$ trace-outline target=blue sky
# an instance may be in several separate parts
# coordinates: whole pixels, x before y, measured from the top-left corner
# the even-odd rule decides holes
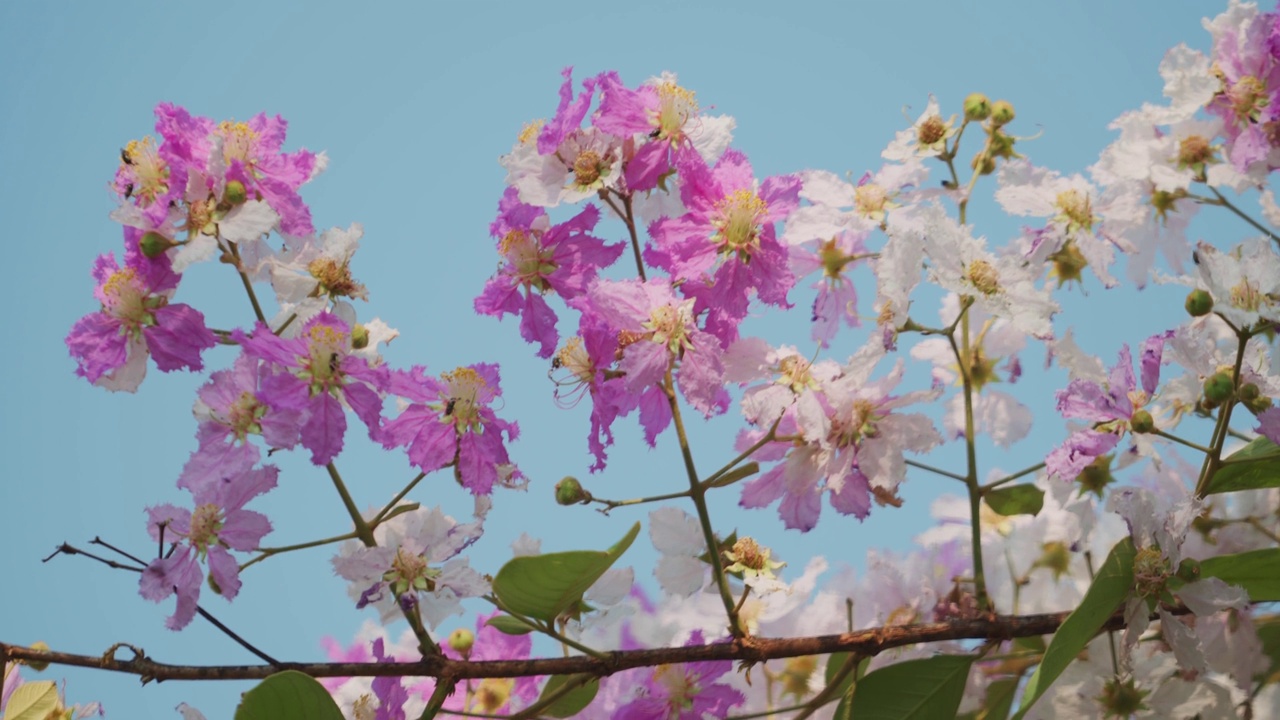
[[[561,68],[574,64],[580,77],[615,68],[630,86],[668,69],[697,94],[701,105],[738,118],[735,145],[749,156],[759,177],[811,168],[858,174],[879,168],[878,152],[935,93],[948,113],[972,90],[1013,101],[1019,117],[1011,131],[1039,138],[1018,145],[1034,162],[1066,172],[1082,172],[1113,135],[1105,126],[1121,112],[1161,97],[1157,66],[1165,50],[1181,41],[1205,48],[1200,16],[1218,5],[1184,1],[1108,3],[939,2],[783,4],[779,3],[389,4],[357,12],[351,3],[0,3],[0,215],[7,228],[11,350],[0,359],[7,385],[0,448],[8,465],[0,489],[0,639],[93,654],[123,640],[169,662],[252,662],[244,652],[199,620],[179,635],[163,629],[172,602],[156,606],[137,597],[136,578],[76,558],[39,562],[63,540],[83,546],[96,535],[139,553],[148,553],[142,509],[157,502],[188,502],[172,482],[194,445],[190,403],[201,376],[152,372],[136,396],[109,394],[76,378],[62,339],[76,318],[95,309],[88,272],[93,257],[121,246],[108,187],[123,143],[151,132],[153,105],[166,100],[218,119],[278,112],[291,122],[287,147],[328,151],[329,171],[303,190],[319,228],[362,222],[366,237],[353,269],[371,291],[364,317],[379,316],[402,332],[385,356],[394,367],[422,363],[437,372],[476,361],[502,361],[506,417],[520,421],[525,435],[510,449],[532,481],[529,497],[498,494],[489,534],[473,549],[473,566],[495,573],[520,529],[544,539],[544,550],[605,547],[647,510],[617,510],[612,517],[549,504],[552,484],[564,474],[580,475],[599,496],[618,498],[680,490],[684,482],[671,434],[648,452],[632,419],[621,421],[612,466],[600,476],[586,479],[585,413],[555,410],[545,366],[517,336],[515,323],[475,317],[470,302],[497,264],[488,231],[505,176],[497,162],[525,122],[553,113]],[[247,570],[245,589],[233,605],[205,596],[211,612],[279,658],[318,659],[321,634],[349,638],[362,622],[320,549]],[[906,508],[878,511],[863,524],[827,513],[807,537],[784,531],[773,511],[739,512],[732,490],[712,509],[720,528],[749,531],[799,568],[813,552],[857,566],[869,547],[904,548],[928,523],[928,503],[952,481],[913,474],[904,488]],[[1094,279],[1065,302],[1080,344],[1111,365],[1119,348],[1179,322],[1183,291],[1168,288],[1105,293]],[[176,717],[171,708],[185,699],[215,718],[229,717],[242,685],[165,683],[140,688],[134,678],[66,670],[72,700],[103,700],[110,717]],[[268,544],[286,544],[342,532],[348,525],[327,478],[299,457],[282,457],[282,486],[256,506],[276,520]],[[413,475],[400,454],[376,452],[355,432],[339,462],[361,506],[380,504]],[[251,317],[243,294],[226,267],[206,264],[185,280],[178,299],[199,306],[216,327],[244,325]],[[1044,414],[1031,438],[1007,456],[984,456],[983,468],[1014,470],[1037,461],[1062,437],[1062,420]],[[732,415],[698,428],[698,456],[704,470],[720,466],[739,422]],[[810,296],[797,290],[793,315],[758,323],[773,339],[804,340]],[[464,515],[468,498],[446,478],[432,476],[415,499]],[[1018,226],[980,202],[972,219],[993,244],[1005,242]],[[1053,374],[1022,388],[1045,414],[1063,378]],[[627,558],[651,587],[652,548],[640,541]],[[1204,231],[1244,236],[1244,227],[1228,221]],[[839,360],[863,339],[852,333],[831,355]],[[1033,344],[1022,362],[1038,368],[1044,349]],[[216,369],[233,357],[223,348],[206,359]],[[961,457],[953,445],[938,455],[940,465]]]

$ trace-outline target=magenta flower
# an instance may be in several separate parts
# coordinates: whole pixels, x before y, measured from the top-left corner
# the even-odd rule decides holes
[[[508,188],[499,204],[499,216],[491,226],[491,234],[499,239],[498,248],[505,262],[474,302],[476,312],[501,318],[505,313],[520,315],[520,335],[528,342],[540,344],[539,357],[551,357],[559,338],[554,327],[558,318],[542,296],[554,292],[566,300],[582,295],[599,270],[612,264],[625,249],[622,243],[607,245],[600,239],[587,234],[599,220],[599,210],[591,204],[569,221],[551,226],[544,209],[521,203],[516,188]]]
[[[745,702],[746,698],[740,691],[715,681],[733,668],[731,661],[704,661],[677,665],[661,665],[652,669],[652,673],[637,690],[637,697],[617,710],[615,720],[699,720],[705,717],[726,717],[728,710]],[[686,646],[699,646],[703,644],[702,632],[695,630]]]
[[[504,432],[510,442],[518,438],[518,424],[499,419],[489,405],[501,396],[498,365],[481,363],[445,372],[438,378],[427,376],[423,366],[392,373],[387,387],[389,392],[410,402],[399,417],[386,423],[380,440],[386,448],[406,446],[410,462],[426,473],[454,464],[460,483],[475,495],[489,495],[495,482],[508,482],[523,475],[510,462],[502,437]]]
[[[198,392],[198,399],[193,411],[199,422],[196,435],[199,445],[185,464],[177,486],[185,488],[210,480],[225,467],[243,463],[250,466],[257,463],[260,456],[258,448],[248,438],[260,434],[271,449],[291,448],[298,443],[303,413],[295,409],[273,409],[258,395],[273,371],[271,365],[242,354],[231,368],[215,372]]]
[[[788,252],[778,241],[774,224],[796,209],[801,182],[798,176],[781,176],[766,179],[757,190],[750,164],[742,153],[729,149],[711,169],[696,151],[689,149],[678,152],[675,163],[682,179],[680,195],[689,212],[679,217],[658,219],[649,229],[654,242],[645,252],[646,262],[669,271],[674,281],[684,281],[682,292],[697,299],[696,314],[709,311],[706,328],[726,346],[737,338],[737,326],[747,315],[752,290],[767,304],[789,308],[787,295],[795,281],[788,264]]]
[[[1205,108],[1208,112],[1223,118],[1223,133],[1227,140],[1227,154],[1235,168],[1243,174],[1253,162],[1266,161],[1274,147],[1275,127],[1280,118],[1280,44],[1275,41],[1276,26],[1280,19],[1276,13],[1260,13],[1249,5],[1238,11],[1229,12],[1205,24],[1214,36],[1212,66],[1221,83],[1221,88]]]
[[[1072,481],[1091,463],[1114,448],[1130,426],[1132,417],[1150,402],[1158,385],[1164,342],[1173,336],[1171,331],[1152,336],[1143,342],[1140,359],[1142,388],[1138,390],[1128,344],[1123,345],[1116,365],[1112,368],[1106,381],[1099,383],[1093,380],[1078,378],[1056,394],[1058,411],[1066,418],[1090,421],[1093,426],[1072,433],[1063,445],[1050,452],[1046,459],[1046,468],[1051,476]]]
[[[182,162],[172,165],[169,160],[171,155],[156,146],[150,136],[131,141],[121,150],[121,162],[113,181],[113,188],[122,199],[132,201],[154,229],[163,225],[170,212],[170,202],[182,201],[187,179],[187,164]]]
[[[145,375],[147,356],[152,357],[160,370],[167,372],[183,368],[199,370],[203,367],[200,353],[216,344],[216,336],[205,327],[203,314],[184,304],[169,304],[181,276],[173,272],[166,256],[148,260],[136,248],[141,231],[125,227],[126,242],[130,249],[126,254],[124,267],[119,266],[112,254],[101,255],[95,262],[92,274],[97,283],[94,294],[101,304],[101,310],[77,320],[65,341],[78,366],[76,373],[93,383],[114,390],[135,391]]]
[[[827,349],[842,323],[852,328],[861,325],[857,313],[857,292],[846,272],[866,251],[863,241],[863,235],[845,231],[827,240],[812,240],[790,248],[790,265],[796,276],[803,277],[820,270],[823,275],[811,286],[818,290],[813,304],[811,338]]]
[[[610,428],[615,419],[629,413],[637,407],[639,397],[627,391],[621,373],[611,368],[615,362],[619,351],[618,334],[597,317],[589,312],[584,312],[580,318],[579,335],[569,339],[553,358],[551,376],[556,385],[555,400],[560,407],[569,408],[576,406],[584,396],[589,396],[592,403],[588,441],[589,452],[596,458],[590,470],[595,473],[605,468],[607,456],[606,450],[615,440]]]
[[[592,123],[596,128],[623,138],[634,138],[634,149],[627,158],[624,176],[628,190],[637,194],[658,187],[660,180],[673,171],[672,154],[683,148],[694,148],[710,163],[730,144],[733,118],[701,116],[694,93],[678,84],[674,75],[665,73],[659,78],[651,78],[634,91],[625,87],[616,72],[610,71],[600,76],[601,103]]]
[[[594,284],[587,294],[591,309],[607,324],[618,331],[622,355],[618,369],[625,374],[624,384],[627,391],[640,396],[641,422],[654,437],[670,420],[665,397],[659,397],[667,372],[675,368],[676,381],[681,392],[695,408],[709,416],[727,409],[728,396],[724,388],[723,350],[717,338],[697,327],[693,312],[694,301],[677,299],[669,284],[663,280],[613,282],[601,280]]]
[[[249,500],[276,487],[278,468],[271,466],[255,468],[243,465],[226,470],[214,480],[188,489],[192,492],[195,506],[193,511],[166,504],[148,508],[148,533],[159,542],[180,542],[178,549],[151,562],[140,577],[140,595],[158,603],[174,593],[178,598],[175,613],[165,622],[168,629],[179,630],[186,626],[196,614],[196,605],[206,575],[199,562],[207,562],[212,583],[216,591],[229,601],[236,596],[241,586],[238,564],[228,550],[247,552],[256,550],[261,540],[271,529],[270,521],[262,514],[242,509]]]
[[[247,122],[225,121],[216,124],[212,119],[190,115],[184,108],[168,103],[161,103],[156,107],[157,131],[165,138],[161,150],[172,168],[181,164],[203,179],[209,192],[220,197],[222,187],[231,180],[242,183],[249,198],[260,197],[280,216],[280,230],[288,235],[305,236],[315,232],[309,209],[298,194],[298,189],[312,177],[317,167],[317,155],[304,149],[291,153],[281,152],[288,124],[280,115],[272,117],[259,113]]]
[[[289,339],[278,337],[260,322],[251,337],[237,330],[233,337],[241,344],[247,356],[265,361],[280,372],[272,373],[262,381],[258,397],[271,411],[302,411],[307,415],[300,429],[300,443],[312,453],[312,463],[324,466],[339,453],[343,446],[346,421],[343,403],[349,405],[368,428],[371,439],[377,439],[381,421],[382,398],[380,394],[387,380],[387,370],[382,367],[371,367],[367,359],[353,353],[350,327],[333,313],[320,313],[307,322],[297,337]]]
[[[582,122],[591,104],[599,78],[589,78],[583,81],[583,91],[575,98],[573,94],[572,65],[562,71],[564,82],[559,90],[560,100],[554,117],[540,129],[537,141],[537,147],[540,154],[548,155],[556,152],[560,145],[569,135],[580,130]]]
[[[915,391],[899,396],[889,393],[900,382],[904,368],[900,360],[889,375],[872,383],[870,375],[881,354],[879,344],[864,347],[835,378],[819,381],[819,389],[801,392],[783,417],[778,432],[803,437],[803,442],[770,443],[758,457],[762,460],[776,460],[785,453],[780,465],[744,485],[739,505],[749,508],[765,507],[780,499],[779,514],[787,528],[806,532],[816,526],[820,515],[822,494],[831,490],[830,502],[838,512],[864,519],[870,512],[872,499],[881,504],[897,504],[897,487],[906,476],[905,451],[924,453],[943,441],[930,420],[922,414],[897,412],[906,405],[936,398],[942,389]],[[762,430],[740,436],[737,444],[746,447],[763,435]]]

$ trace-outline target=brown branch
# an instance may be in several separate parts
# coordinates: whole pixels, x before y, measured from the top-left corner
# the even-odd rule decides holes
[[[604,676],[631,668],[714,660],[730,660],[754,663],[774,659],[848,651],[868,657],[888,649],[921,643],[967,639],[1009,639],[1050,634],[1057,630],[1069,612],[1018,616],[988,616],[947,622],[886,627],[832,635],[791,638],[765,638],[751,637],[706,645],[609,652],[600,657],[582,656],[490,661],[458,661],[435,655],[413,663],[311,663],[283,662],[278,665],[193,666],[159,663],[142,654],[130,660],[117,660],[112,653],[102,656],[88,656],[0,643],[0,661],[21,660],[93,668],[142,676],[146,680],[242,680],[262,679],[281,670],[293,669],[315,677],[339,677],[420,676],[462,679],[503,678],[582,673]],[[1124,627],[1123,616],[1117,612],[1100,630],[1114,630]]]

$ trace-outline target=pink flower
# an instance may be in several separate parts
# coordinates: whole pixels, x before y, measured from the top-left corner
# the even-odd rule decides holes
[[[695,662],[676,665],[660,665],[653,669],[636,691],[635,699],[618,709],[614,717],[620,720],[697,720],[706,716],[725,717],[728,710],[745,702],[745,696],[738,690],[715,681],[732,669],[732,663],[728,660]],[[694,630],[686,646],[699,646],[703,644],[702,631]]]
[[[287,339],[278,337],[260,322],[251,337],[237,330],[233,336],[242,346],[246,355],[269,363],[283,372],[275,372],[262,381],[259,399],[274,411],[303,411],[307,416],[300,429],[301,444],[312,452],[312,463],[324,466],[342,450],[346,425],[344,401],[368,427],[371,438],[376,439],[381,424],[382,390],[387,380],[387,370],[382,367],[370,367],[368,360],[353,353],[350,328],[345,322],[332,313],[320,313],[307,322],[298,337]]]
[[[580,318],[579,335],[569,339],[553,358],[551,376],[556,385],[555,398],[558,405],[565,408],[575,407],[584,395],[590,397],[592,405],[588,438],[589,451],[596,459],[590,470],[595,473],[604,469],[607,457],[606,448],[615,441],[610,427],[616,418],[629,413],[638,406],[638,397],[626,390],[621,372],[612,369],[619,352],[618,333],[590,312],[584,312]]]
[[[641,421],[649,438],[655,437],[671,419],[665,397],[660,397],[667,373],[674,369],[679,390],[695,408],[709,416],[727,410],[728,396],[724,388],[723,351],[717,338],[698,328],[693,315],[693,300],[677,300],[668,283],[662,280],[613,282],[601,280],[594,284],[588,294],[589,307],[607,324],[618,331],[622,355],[618,369],[625,374],[624,385],[629,392],[640,396]]]
[[[76,373],[93,383],[114,390],[135,391],[145,375],[147,356],[152,357],[160,370],[167,372],[183,368],[197,370],[202,368],[201,352],[217,344],[216,337],[205,327],[203,314],[184,304],[169,304],[181,276],[173,272],[166,256],[148,260],[137,249],[138,229],[125,228],[128,247],[124,267],[120,267],[112,254],[101,255],[95,263],[92,274],[97,283],[95,295],[101,304],[101,311],[80,318],[67,336],[66,343],[78,366]]]
[[[570,220],[552,227],[544,210],[520,202],[516,189],[508,188],[499,204],[499,216],[491,226],[491,234],[499,239],[498,248],[505,262],[474,302],[476,312],[499,317],[508,313],[521,316],[520,331],[526,341],[539,344],[538,357],[551,357],[558,339],[555,327],[557,318],[543,296],[550,293],[558,294],[566,300],[582,295],[600,268],[610,266],[624,251],[623,243],[607,245],[600,239],[587,234],[597,223],[600,211],[591,204]]]
[[[427,473],[453,464],[458,481],[475,495],[489,495],[495,483],[508,483],[523,476],[510,461],[502,436],[513,442],[519,435],[518,424],[499,419],[489,405],[501,396],[498,365],[481,363],[445,372],[438,378],[427,376],[423,366],[392,373],[387,386],[388,392],[410,402],[401,415],[386,423],[380,442],[387,448],[406,446],[410,463]]]
[[[186,626],[196,614],[196,604],[206,575],[198,563],[205,560],[216,592],[232,601],[241,587],[238,564],[228,551],[252,551],[257,549],[261,540],[272,529],[269,520],[263,514],[242,509],[249,500],[276,487],[278,468],[270,466],[252,469],[245,464],[228,470],[214,480],[190,488],[196,508],[189,510],[166,504],[148,508],[148,532],[157,542],[176,541],[181,545],[178,549],[151,562],[143,572],[140,581],[140,595],[157,603],[175,593],[178,598],[175,613],[165,622],[168,629],[179,630]]]
[[[288,124],[280,115],[269,117],[262,112],[245,122],[230,120],[215,123],[212,119],[190,115],[184,108],[168,103],[161,103],[156,107],[157,129],[165,141],[161,148],[171,167],[185,165],[187,172],[200,178],[213,196],[221,198],[226,181],[242,182],[248,198],[261,197],[280,217],[280,230],[289,235],[300,236],[315,233],[310,212],[297,190],[312,178],[317,169],[317,155],[304,149],[289,154],[281,151]]]
[[[788,266],[788,253],[779,242],[774,225],[797,207],[801,182],[797,176],[782,176],[766,179],[757,190],[749,162],[743,154],[729,149],[711,169],[696,151],[689,149],[678,152],[675,163],[682,179],[681,198],[689,212],[679,217],[660,219],[649,228],[654,242],[645,252],[646,262],[669,271],[674,281],[685,281],[681,291],[697,300],[696,313],[709,311],[706,328],[726,346],[737,337],[737,324],[746,317],[752,290],[763,302],[779,307],[790,307],[786,297],[795,281]]]
[[[198,399],[193,411],[199,422],[197,433],[198,446],[184,467],[177,486],[185,488],[206,481],[226,467],[242,462],[247,465],[257,464],[260,456],[258,448],[248,439],[253,435],[261,435],[270,448],[292,448],[299,441],[299,429],[302,423],[302,411],[287,408],[273,409],[259,397],[262,387],[273,372],[272,365],[242,354],[231,368],[215,372],[198,392]]]
[[[1103,383],[1081,378],[1072,380],[1067,389],[1057,392],[1057,408],[1065,418],[1092,421],[1091,427],[1073,433],[1062,446],[1051,451],[1045,460],[1050,476],[1073,481],[1086,466],[1115,447],[1125,432],[1130,430],[1131,418],[1151,401],[1158,385],[1164,344],[1172,335],[1172,331],[1152,336],[1143,342],[1141,356],[1141,390],[1137,386],[1128,344],[1122,346],[1117,363]]]

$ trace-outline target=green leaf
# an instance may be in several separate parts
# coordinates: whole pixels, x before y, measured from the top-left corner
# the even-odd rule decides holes
[[[1044,491],[1032,485],[1024,485],[1007,486],[986,491],[983,496],[987,503],[995,512],[1006,516],[1024,514],[1036,516],[1043,507]]]
[[[598,678],[593,678],[582,685],[578,686],[556,700],[541,711],[540,715],[548,715],[558,718],[566,718],[575,715],[588,706],[594,700],[599,688]],[[543,700],[575,676],[557,675],[549,679],[539,697],[539,701]]]
[[[508,615],[499,615],[489,619],[486,624],[507,635],[523,635],[532,632],[533,628],[515,618]]]
[[[982,709],[976,715],[977,720],[1006,720],[1009,715],[1021,677],[1014,677],[995,681],[988,685]]]
[[[732,470],[714,481],[707,487],[725,487],[759,472],[759,463],[752,461]]]
[[[1269,665],[1267,669],[1259,674],[1258,678],[1266,682],[1266,678],[1272,678],[1280,669],[1280,617],[1272,616],[1257,620],[1256,631],[1261,642],[1263,655],[1269,659]]]
[[[973,656],[939,655],[925,659],[910,660],[885,667],[870,673],[856,683],[851,706],[856,710],[858,720],[933,720],[937,718],[953,718],[962,699]]]
[[[1280,600],[1280,548],[1269,548],[1229,555],[1213,557],[1200,561],[1201,577],[1216,577],[1232,585],[1238,585],[1246,591],[1253,602],[1267,602]]]
[[[846,651],[833,653],[829,655],[824,674],[824,686],[830,686],[835,677],[848,659],[851,653]],[[856,672],[851,672],[845,678],[836,692],[840,695],[844,695],[853,684]]]
[[[1245,490],[1280,487],[1280,447],[1264,437],[1259,437],[1226,459],[1225,464],[1217,470],[1207,486],[1206,493],[1212,494]]]
[[[574,551],[517,557],[507,562],[499,571],[493,582],[493,592],[509,611],[551,623],[562,613],[581,600],[582,596],[614,563],[630,546],[640,531],[641,524],[637,522],[623,538],[607,551]]]
[[[1136,551],[1129,537],[1114,546],[1094,579],[1081,603],[1066,619],[1052,638],[1039,665],[1025,687],[1019,709],[1013,720],[1020,720],[1063,671],[1076,657],[1129,595],[1134,583],[1133,561]]]
[[[6,707],[5,720],[43,720],[60,705],[55,681],[37,681],[25,683],[17,687],[9,698]]]
[[[244,694],[234,716],[234,720],[343,720],[342,713],[326,689],[312,677],[294,670],[287,670],[270,676]]]

